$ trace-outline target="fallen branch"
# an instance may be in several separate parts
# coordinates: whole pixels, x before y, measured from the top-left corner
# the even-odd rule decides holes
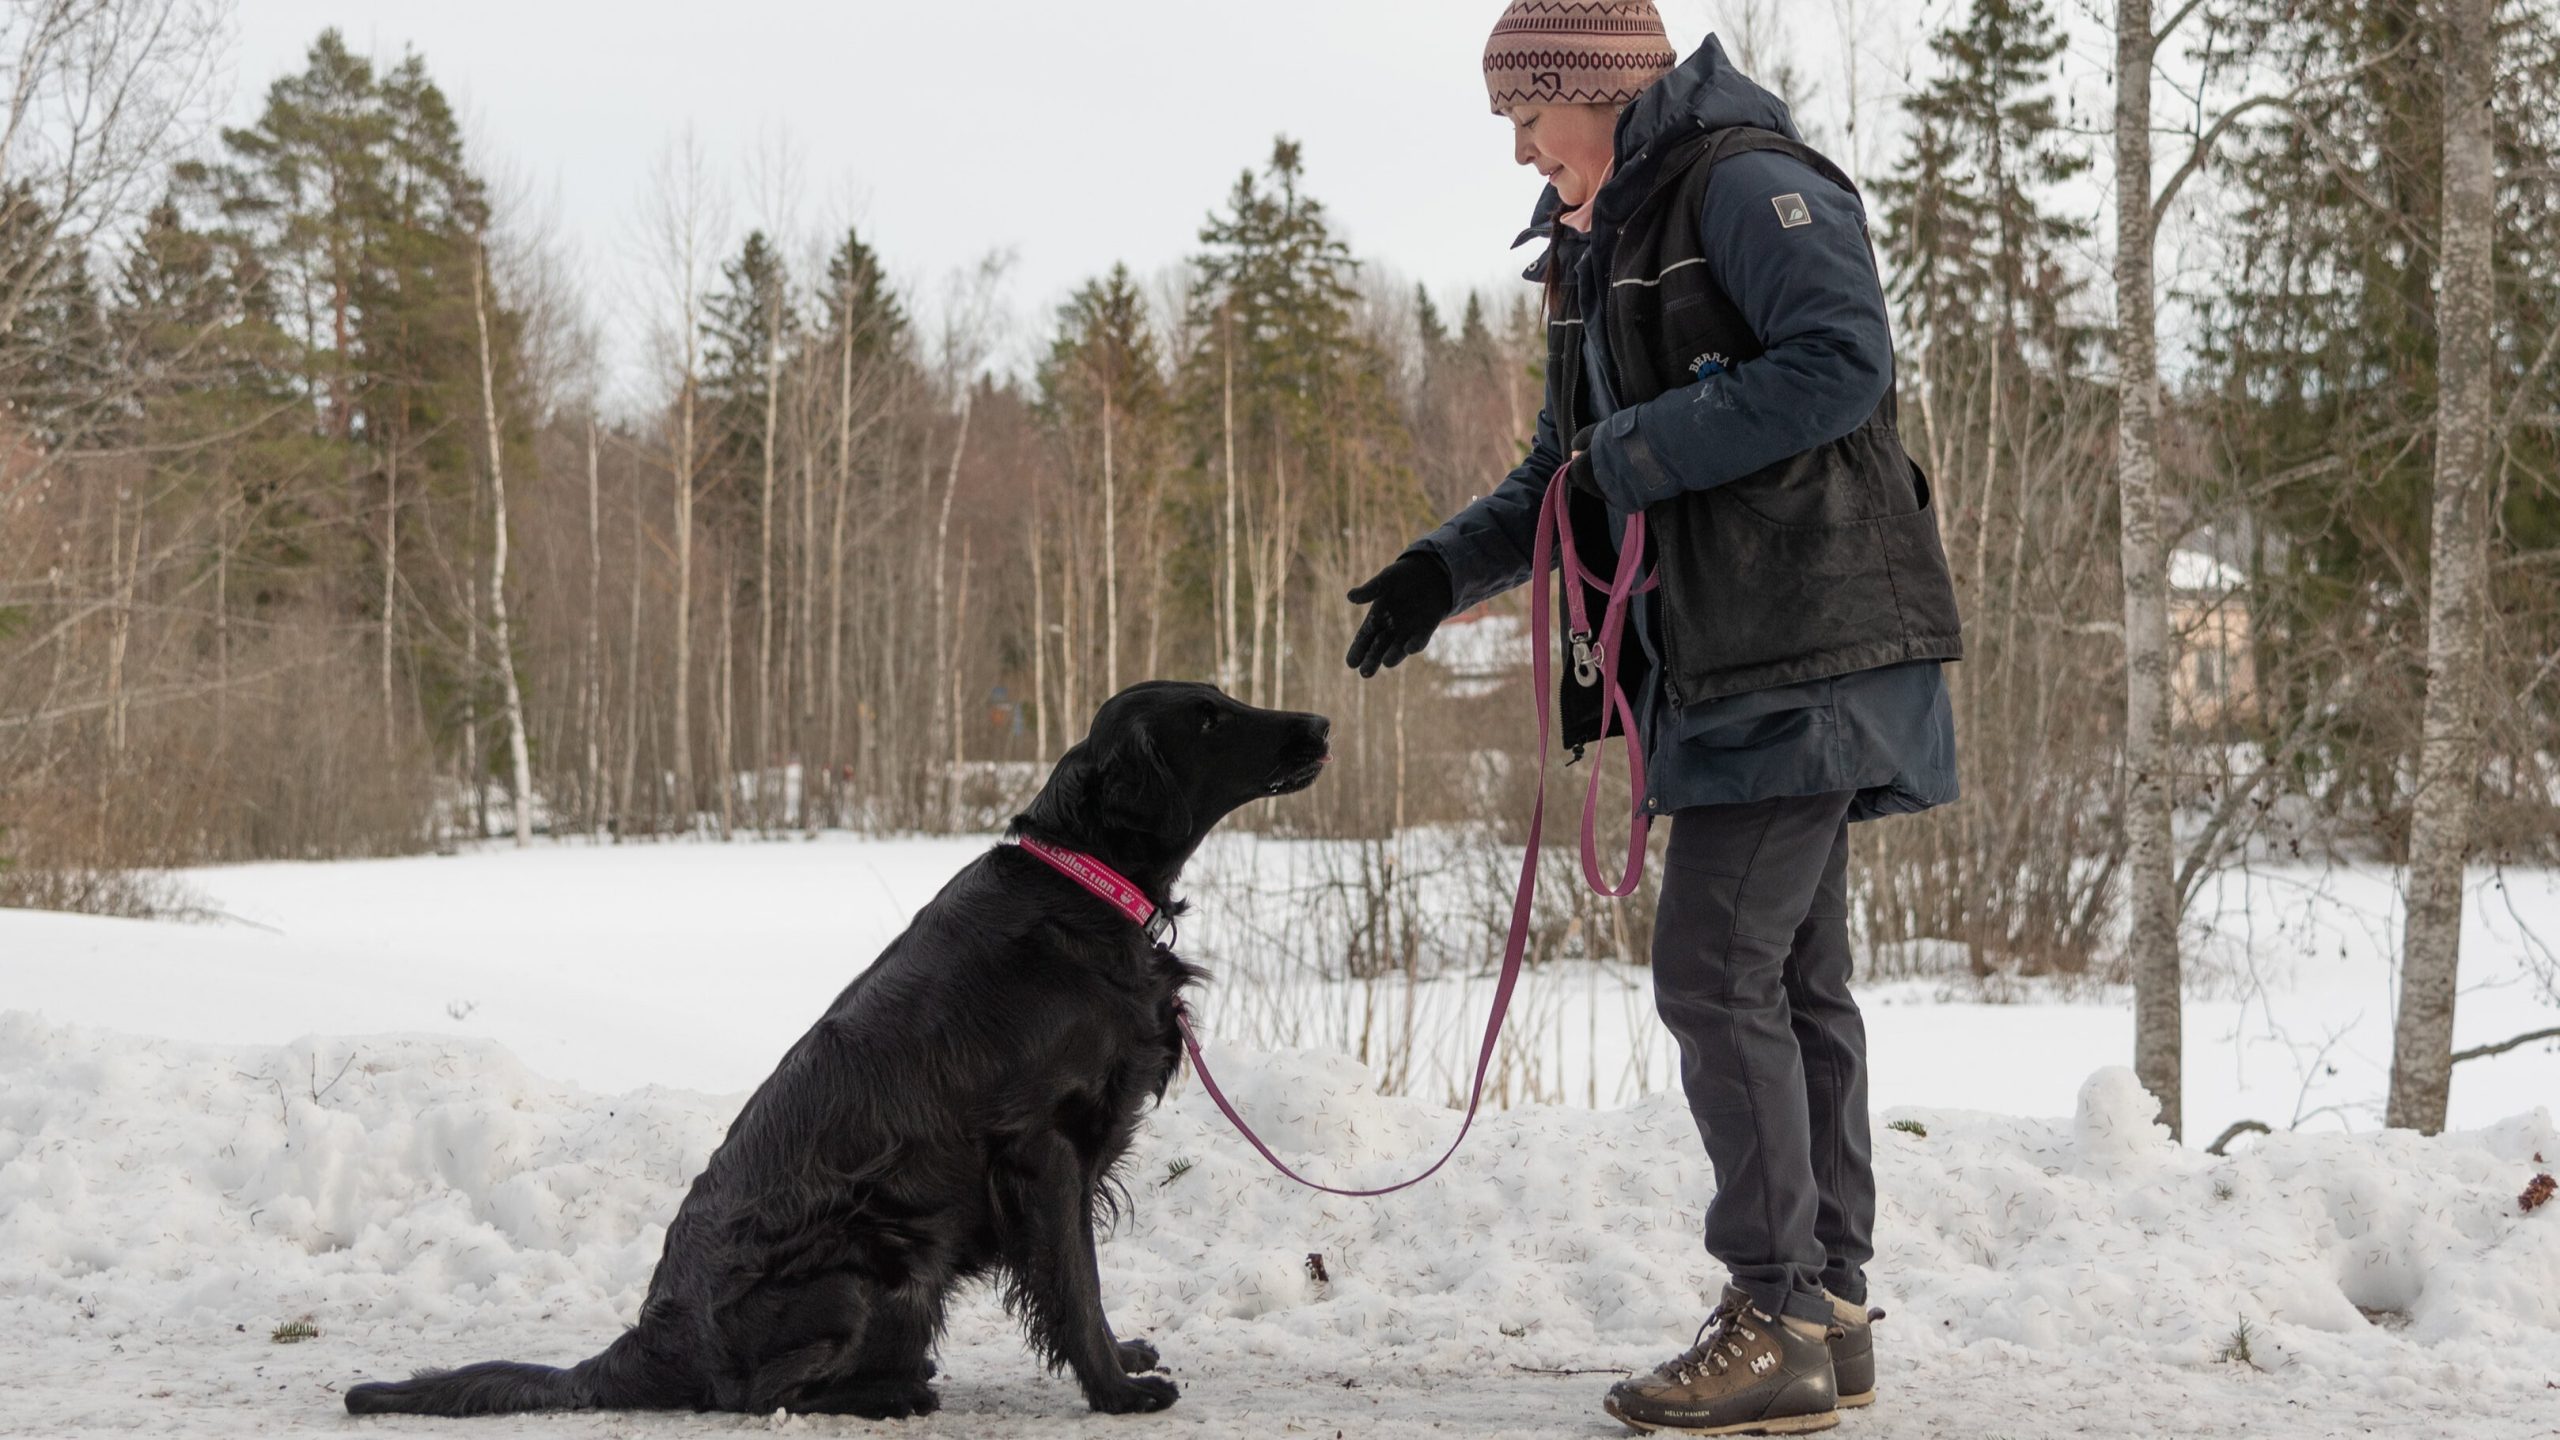
[[[2245,1133],[2272,1134],[2271,1127],[2259,1121],[2244,1119],[2232,1123],[2207,1149],[2207,1153],[2216,1156],[2224,1156],[2227,1145],[2239,1136]]]

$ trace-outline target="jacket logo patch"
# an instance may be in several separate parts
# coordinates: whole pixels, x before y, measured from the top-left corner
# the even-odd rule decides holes
[[[1782,228],[1795,228],[1808,225],[1813,222],[1809,209],[1801,193],[1791,193],[1774,197],[1772,201]]]

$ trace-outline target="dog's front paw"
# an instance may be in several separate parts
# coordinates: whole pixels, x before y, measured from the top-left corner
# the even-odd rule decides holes
[[[1151,1413],[1171,1407],[1179,1397],[1178,1387],[1170,1379],[1160,1376],[1144,1376],[1126,1380],[1122,1385],[1089,1396],[1092,1409],[1109,1414]]]
[[[1132,1339],[1118,1341],[1118,1353],[1123,1372],[1135,1374],[1159,1368],[1161,1359],[1157,1348],[1145,1340]]]

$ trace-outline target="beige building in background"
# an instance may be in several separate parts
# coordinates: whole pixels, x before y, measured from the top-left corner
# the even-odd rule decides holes
[[[2208,729],[2254,718],[2257,713],[2250,621],[2245,592],[2245,575],[2201,550],[2179,549],[2171,554],[2169,609],[2174,648],[2172,671],[2174,718],[2181,726]]]

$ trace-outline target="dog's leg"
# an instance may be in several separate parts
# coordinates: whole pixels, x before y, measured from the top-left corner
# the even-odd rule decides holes
[[[752,1413],[769,1413],[777,1407],[798,1411],[816,1410],[811,1399],[832,1389],[865,1345],[878,1314],[874,1287],[854,1275],[839,1273],[763,1288],[740,1313],[753,1318],[743,1338],[759,1350],[729,1395],[722,1395],[720,1408]]]
[[[1012,1158],[1009,1234],[1004,1237],[1008,1264],[1013,1273],[1012,1295],[1041,1351],[1073,1372],[1093,1409],[1111,1414],[1156,1411],[1172,1405],[1180,1393],[1172,1381],[1160,1376],[1131,1377],[1126,1368],[1133,1356],[1115,1338],[1102,1309],[1092,1232],[1091,1189],[1075,1150],[1064,1138],[1054,1134],[1026,1141]]]
[[[830,1384],[816,1387],[795,1409],[810,1413],[854,1414],[869,1419],[902,1419],[931,1414],[939,1408],[938,1396],[928,1383],[936,1371],[929,1354],[940,1328],[940,1285],[922,1296],[884,1295],[874,1311],[847,1374]]]

